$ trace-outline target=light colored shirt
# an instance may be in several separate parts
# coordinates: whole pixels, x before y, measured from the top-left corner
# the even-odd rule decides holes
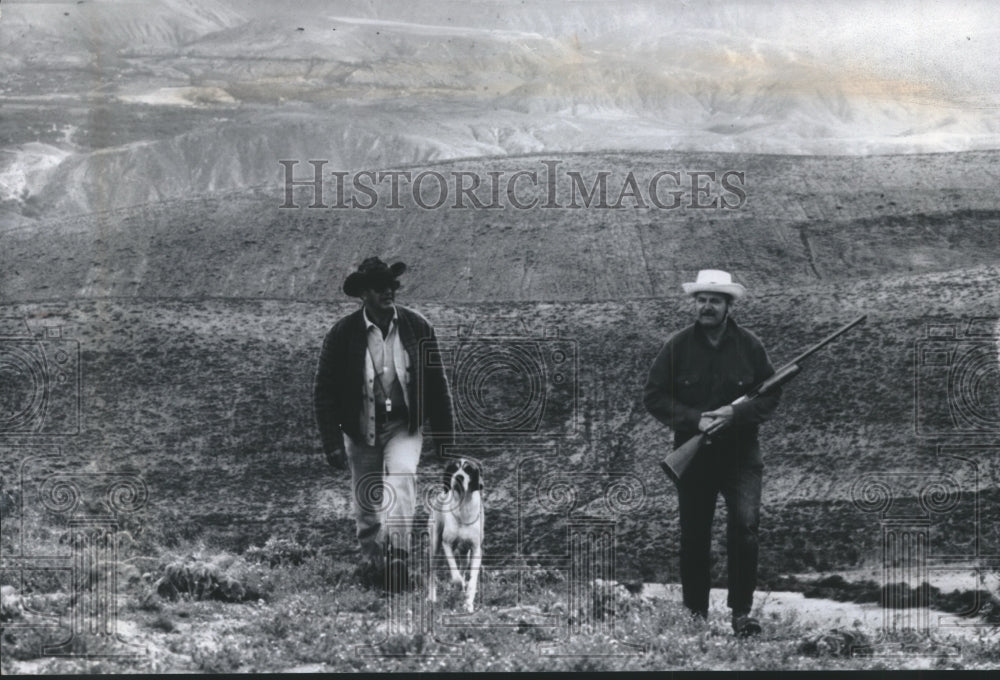
[[[404,405],[409,408],[408,382],[409,378],[409,357],[403,347],[398,330],[398,317],[394,309],[388,332],[383,339],[381,329],[367,316],[367,310],[363,311],[367,335],[368,349],[366,353],[362,419],[361,428],[369,445],[374,445],[376,433],[375,410],[376,393],[375,380],[380,380],[382,389],[378,391],[383,395],[391,394],[393,382],[398,378],[404,398]]]

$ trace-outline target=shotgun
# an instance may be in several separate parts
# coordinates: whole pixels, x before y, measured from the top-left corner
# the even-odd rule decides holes
[[[864,321],[868,315],[862,315],[839,329],[803,352],[792,361],[778,369],[772,376],[753,388],[746,394],[733,401],[732,405],[740,404],[767,394],[787,383],[800,372],[802,362],[838,337]],[[670,452],[661,460],[660,465],[673,482],[677,484],[703,445],[711,443],[711,436],[725,426],[720,421],[705,431],[693,437],[676,449]]]

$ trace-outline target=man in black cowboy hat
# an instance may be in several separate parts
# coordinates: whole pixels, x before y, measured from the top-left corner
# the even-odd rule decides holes
[[[327,460],[334,469],[351,468],[357,535],[362,554],[361,578],[374,585],[383,584],[392,591],[408,585],[408,544],[416,502],[416,472],[422,447],[422,418],[429,420],[434,432],[453,433],[453,403],[443,367],[424,361],[437,352],[433,326],[420,314],[395,303],[395,293],[400,286],[398,278],[407,268],[401,261],[389,266],[377,257],[369,257],[344,280],[343,289],[348,296],[361,298],[363,307],[338,321],[325,337],[315,381],[315,412]],[[446,439],[436,441],[439,455]]]
[[[644,404],[650,413],[673,430],[675,448],[721,421],[728,427],[712,436],[711,444],[703,446],[678,483],[681,538],[680,561],[683,602],[696,617],[707,618],[709,605],[711,532],[717,497],[721,492],[727,505],[728,604],[731,609],[734,632],[742,637],[761,633],[759,622],[750,616],[757,575],[762,462],[758,441],[758,425],[771,416],[779,402],[779,391],[734,406],[730,403],[775,373],[762,344],[754,334],[738,325],[729,315],[734,300],[744,297],[746,290],[725,271],[701,270],[695,282],[683,283],[683,291],[693,297],[696,315],[694,324],[672,335],[662,347],[650,371],[645,390]]]

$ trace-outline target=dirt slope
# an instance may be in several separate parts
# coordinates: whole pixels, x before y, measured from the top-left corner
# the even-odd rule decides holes
[[[337,208],[335,184],[325,186],[322,209],[310,209],[312,192],[297,188],[290,209],[280,181],[258,189],[195,199],[154,202],[138,207],[12,227],[2,237],[0,300],[61,299],[76,297],[264,297],[312,300],[338,299],[342,277],[371,252],[403,259],[412,267],[405,282],[410,299],[458,302],[498,300],[591,300],[670,295],[700,267],[727,268],[749,285],[848,280],[859,277],[941,271],[1000,260],[1000,208],[995,190],[999,151],[907,156],[825,157],[675,153],[623,154],[565,154],[457,162],[410,168],[412,178],[430,170],[444,177],[449,198],[439,210],[416,207],[411,186],[401,179],[399,207],[393,209],[390,181],[383,181],[373,209]],[[554,209],[518,210],[505,194],[500,209],[476,208],[469,197],[457,198],[455,173],[503,173],[501,189],[518,169],[536,173],[537,187],[525,179],[515,187],[520,203],[549,204],[548,169],[555,179]],[[660,210],[650,200],[649,183],[663,171],[678,172],[683,182],[675,189],[669,177],[656,187],[661,204],[671,206],[668,190],[679,191],[680,207]],[[571,173],[576,173],[588,191],[606,181],[606,208],[596,195],[588,208]],[[745,200],[720,182],[726,171],[743,172]],[[433,205],[440,197],[434,177],[423,183],[423,205]],[[715,172],[697,180],[708,192],[694,197],[690,178],[693,171]],[[344,201],[373,202],[347,185]],[[483,205],[491,205],[490,187],[484,184],[476,194]],[[740,206],[734,209],[690,207],[714,201]],[[627,194],[629,172],[635,179],[639,197]],[[304,160],[292,176],[302,180]]]
[[[27,317],[34,330],[60,323],[81,346],[81,433],[60,445],[61,465],[139,471],[149,486],[149,515],[137,524],[167,543],[187,536],[238,549],[276,534],[353,549],[346,477],[325,475],[311,413],[312,374],[327,325],[354,305],[260,300],[121,300],[2,305],[3,317]],[[956,324],[964,335],[968,320],[998,306],[995,265],[943,273],[815,283],[791,289],[774,284],[757,286],[739,316],[762,337],[778,363],[845,321],[867,311],[868,323],[819,355],[785,393],[780,413],[762,432],[767,468],[763,522],[766,574],[879,564],[880,516],[858,500],[856,485],[882,473],[902,482],[893,512],[920,513],[922,483],[953,479],[962,501],[932,516],[931,538],[934,555],[993,554],[999,547],[997,442],[988,429],[971,439],[949,425],[944,377],[914,363],[931,324]],[[621,568],[647,580],[675,577],[675,492],[655,464],[668,445],[668,432],[644,413],[640,385],[665,334],[688,322],[688,310],[674,297],[615,302],[418,304],[453,345],[457,326],[482,328],[498,347],[513,337],[536,348],[541,389],[530,399],[549,399],[536,428],[517,433],[477,431],[468,381],[456,380],[468,424],[459,452],[482,459],[488,470],[488,554],[501,561],[517,554],[549,554],[565,540],[568,518],[614,519],[620,547],[630,546]],[[969,374],[965,399],[994,423],[1000,421],[995,361]],[[478,394],[493,416],[518,410],[508,396],[525,390],[525,372],[499,371]],[[555,342],[572,358],[558,383],[547,355]],[[993,325],[971,342],[995,358],[997,329]],[[439,473],[428,459],[423,480],[431,489]],[[14,462],[20,449],[7,447],[3,460]]]

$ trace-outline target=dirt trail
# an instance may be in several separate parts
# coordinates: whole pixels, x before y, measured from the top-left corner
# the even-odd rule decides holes
[[[891,616],[899,617],[886,622],[884,609],[879,605],[842,602],[818,598],[805,598],[802,593],[778,591],[767,593],[758,593],[755,598],[758,614],[764,622],[773,618],[794,614],[799,622],[817,628],[817,632],[835,628],[859,628],[875,634],[894,619],[901,627],[907,615],[903,610],[893,611]],[[981,621],[963,620],[945,613],[931,610],[928,617],[930,633],[936,637],[954,636],[977,640],[981,635],[992,635],[1000,644],[1000,631]],[[648,583],[643,587],[642,596],[648,598],[681,601],[681,588],[679,584],[666,584]],[[710,619],[724,618],[727,622],[730,613],[726,603],[727,590],[713,588],[710,592]]]

